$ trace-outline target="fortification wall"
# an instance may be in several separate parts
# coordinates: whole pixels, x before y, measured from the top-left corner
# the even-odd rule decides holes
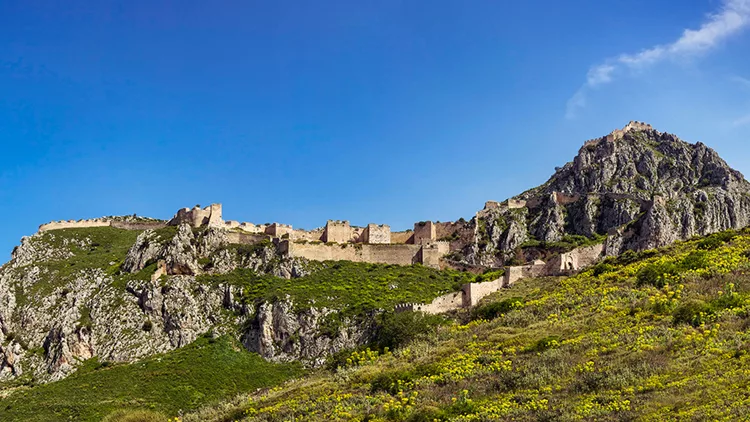
[[[431,243],[437,239],[436,234],[436,229],[435,225],[431,220],[426,222],[419,222],[414,224],[414,230],[413,243],[418,244]]]
[[[345,243],[352,240],[352,229],[348,221],[342,221],[328,220],[326,224],[323,239],[323,241],[328,242]]]
[[[465,307],[474,307],[480,300],[488,295],[497,291],[502,287],[502,279],[500,278],[495,280],[478,283],[471,283],[464,285],[462,289],[464,293],[463,298],[464,300],[462,306]]]
[[[577,248],[569,252],[561,254],[555,257],[548,262],[545,268],[545,273],[549,275],[564,275],[579,271],[598,262],[604,255],[605,248],[604,243],[585,247]]]
[[[507,205],[509,209],[517,209],[524,208],[528,205],[526,200],[516,199],[508,199],[507,201]]]
[[[464,292],[458,291],[459,292],[454,292],[438,297],[428,304],[420,304],[416,305],[416,310],[431,314],[438,314],[462,308],[464,301]]]
[[[294,257],[300,257],[312,260],[320,261],[333,260],[347,260],[355,262],[364,262],[361,253],[351,245],[347,244],[337,245],[328,245],[321,243],[306,243],[288,242],[288,253]]]
[[[98,219],[81,220],[55,221],[39,226],[39,232],[61,229],[77,228],[100,227],[104,227],[111,226],[111,221],[105,219],[97,218]]]
[[[535,261],[534,263],[521,266],[513,266],[505,268],[505,274],[503,278],[502,285],[506,287],[510,286],[521,278],[533,278],[548,275],[547,270],[547,265],[542,261]]]
[[[391,244],[391,235],[390,226],[384,225],[369,224],[363,231],[362,236],[362,242],[372,244]]]
[[[391,244],[397,244],[414,243],[412,239],[413,235],[413,231],[403,231],[399,232],[391,232]]]
[[[302,230],[296,229],[298,230],[293,230],[290,234],[290,238],[293,240],[319,241],[322,241],[324,233],[324,229],[317,229],[309,231]]]
[[[271,236],[259,233],[243,233],[235,231],[227,231],[226,234],[229,243],[238,244],[256,244],[265,241],[271,241]]]
[[[209,209],[208,224],[209,227],[219,227],[223,226],[222,209],[222,204],[212,204],[208,207]]]
[[[291,225],[280,224],[278,223],[274,223],[265,227],[265,233],[273,237],[277,238],[281,238],[285,235],[291,235],[293,229]]]
[[[197,206],[192,209],[184,208],[179,210],[177,213],[167,224],[171,226],[187,223],[195,227],[200,227],[204,225],[208,225],[214,227],[223,227],[224,223],[222,219],[222,204],[213,204],[202,209]]]
[[[481,283],[470,283],[462,286],[462,290],[443,295],[426,304],[422,303],[409,303],[396,305],[395,312],[415,311],[419,311],[431,314],[438,314],[469,307],[475,306],[481,299],[494,292],[498,291],[501,287],[502,279],[495,280]]]
[[[282,253],[287,252],[294,257],[300,257],[316,261],[335,260],[347,260],[355,262],[363,262],[402,265],[411,265],[420,261],[419,254],[422,248],[420,245],[403,245],[357,244],[348,243],[331,245],[320,243],[283,242],[279,249]]]
[[[500,202],[496,201],[486,201],[483,209],[486,210],[500,208],[501,204]]]
[[[402,265],[411,265],[418,262],[418,254],[421,247],[414,245],[360,245],[364,262],[371,262],[391,264]]]
[[[166,227],[167,223],[163,221],[145,222],[135,222],[115,221],[111,221],[111,226],[119,229],[132,230],[154,230]]]

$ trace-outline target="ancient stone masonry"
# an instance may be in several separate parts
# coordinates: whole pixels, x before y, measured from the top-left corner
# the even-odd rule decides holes
[[[597,245],[578,248],[554,258],[549,263],[539,260],[520,266],[513,266],[505,267],[503,277],[491,281],[476,283],[470,283],[463,285],[460,291],[451,293],[441,296],[426,304],[416,304],[412,303],[400,304],[395,307],[395,312],[418,311],[433,314],[437,314],[465,308],[475,307],[481,299],[498,290],[509,287],[521,279],[554,276],[570,275],[596,263],[604,257],[604,244]]]
[[[606,142],[612,142],[616,140],[621,139],[628,133],[632,131],[651,131],[655,129],[649,124],[637,121],[631,121],[622,129],[615,129],[609,134],[603,138],[590,139],[584,143],[582,149],[597,145],[602,139]]]
[[[131,221],[123,220],[120,216],[120,220],[112,217],[101,218],[81,220],[55,221],[39,226],[39,232],[54,230],[76,228],[105,227],[113,227],[128,230],[143,230],[160,228],[165,226],[164,222],[159,220]]]
[[[290,234],[294,231],[291,225],[280,224],[278,223],[273,223],[265,228],[265,233],[275,238],[279,238],[290,237]]]
[[[419,222],[414,224],[413,244],[422,244],[431,243],[436,240],[436,229],[435,224],[431,221],[424,222]]]
[[[169,221],[168,225],[173,226],[179,225],[183,223],[187,223],[196,228],[206,225],[210,227],[221,227],[225,226],[222,216],[222,204],[213,204],[202,209],[198,206],[196,206],[192,209],[184,208],[178,211],[176,215]]]
[[[322,241],[327,242],[343,243],[350,242],[353,238],[353,232],[351,227],[349,221],[342,221],[328,220],[325,227],[325,230]]]
[[[98,219],[82,220],[54,221],[40,226],[39,229],[40,232],[52,230],[74,228],[103,227],[107,227],[111,226],[111,221],[107,219],[97,218]]]
[[[364,230],[362,236],[362,242],[372,244],[391,244],[391,235],[390,226],[384,225],[369,224]]]

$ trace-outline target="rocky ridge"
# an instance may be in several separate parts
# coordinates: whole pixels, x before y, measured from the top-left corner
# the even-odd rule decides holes
[[[243,268],[284,277],[306,275],[306,263],[302,260],[279,257],[272,245],[260,245],[247,251],[230,247],[222,230],[211,228],[195,231],[187,225],[180,225],[170,239],[150,229],[138,234],[121,264],[109,262],[115,268],[91,268],[65,273],[65,265],[96,247],[94,241],[85,235],[68,238],[53,232],[40,233],[23,239],[13,253],[11,261],[0,269],[0,382],[16,379],[28,379],[37,382],[53,381],[69,375],[86,359],[96,357],[101,361],[128,362],[188,345],[203,333],[230,334],[240,339],[247,348],[273,361],[299,360],[308,365],[319,365],[332,353],[361,344],[367,336],[367,326],[354,321],[344,321],[336,331],[321,332],[323,321],[336,310],[314,307],[298,312],[289,298],[271,302],[260,301],[245,303],[238,288],[230,285],[200,282],[199,275]],[[169,276],[153,278],[155,262],[165,262]]]
[[[616,255],[626,250],[644,250],[663,246],[676,241],[729,229],[737,229],[750,225],[750,186],[741,173],[729,167],[714,150],[701,143],[691,144],[672,134],[660,132],[645,123],[631,122],[624,128],[603,137],[586,142],[572,161],[559,168],[546,183],[510,199],[504,206],[488,207],[478,213],[469,226],[474,233],[473,238],[463,248],[465,262],[478,265],[499,266],[514,256],[519,247],[529,242],[558,242],[571,235],[593,238],[606,236],[605,245],[607,255]]]
[[[327,322],[338,310],[312,306],[300,311],[289,297],[276,300],[244,301],[242,288],[225,283],[206,283],[201,274],[227,274],[240,269],[292,279],[306,275],[311,270],[308,262],[279,254],[274,244],[232,245],[225,229],[215,227],[198,228],[182,225],[118,232],[115,226],[71,236],[48,230],[23,239],[9,262],[0,268],[0,381],[29,378],[39,381],[57,380],[73,372],[81,362],[94,356],[103,361],[127,362],[187,345],[203,333],[232,334],[248,348],[273,361],[300,360],[311,366],[320,365],[331,353],[365,344],[373,331],[372,319],[344,319],[331,330]],[[455,234],[451,236],[452,260],[472,266],[498,267],[516,259],[530,245],[563,243],[572,236],[605,243],[605,254],[615,255],[627,250],[642,250],[666,245],[676,240],[747,226],[750,221],[750,184],[712,150],[701,143],[691,144],[633,121],[623,129],[585,143],[574,160],[556,171],[548,182],[500,204],[491,202],[471,220],[448,223]],[[125,236],[116,244],[93,236],[105,229],[112,237]],[[101,256],[100,261],[90,262],[90,255]]]

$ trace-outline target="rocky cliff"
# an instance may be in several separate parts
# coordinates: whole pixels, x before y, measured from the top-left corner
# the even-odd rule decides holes
[[[571,236],[594,238],[606,237],[606,254],[615,255],[625,250],[642,250],[663,246],[675,241],[725,230],[746,227],[750,221],[750,185],[739,172],[729,167],[714,150],[701,143],[692,144],[681,140],[674,135],[657,131],[647,124],[632,122],[623,129],[585,143],[574,160],[557,169],[554,175],[544,184],[495,207],[489,207],[479,212],[472,222],[475,237],[463,248],[463,256],[468,263],[496,266],[512,258],[520,246],[526,244],[559,242]]]
[[[86,359],[96,357],[101,361],[127,362],[187,345],[203,333],[230,334],[241,339],[248,349],[275,361],[300,360],[309,365],[321,364],[327,356],[345,348],[356,347],[368,338],[367,325],[348,320],[332,329],[323,323],[334,309],[308,307],[300,311],[290,299],[246,301],[240,286],[203,281],[201,274],[226,273],[238,268],[285,277],[294,277],[306,274],[306,262],[277,256],[273,245],[229,245],[223,231],[211,228],[198,230],[182,225],[176,228],[138,232],[106,228],[43,232],[23,239],[21,245],[14,250],[11,261],[0,269],[0,382],[9,380],[50,381],[65,377]],[[160,277],[156,270],[161,266],[168,273]]]

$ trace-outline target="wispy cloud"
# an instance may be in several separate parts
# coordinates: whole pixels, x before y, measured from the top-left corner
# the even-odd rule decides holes
[[[750,25],[750,0],[724,0],[721,9],[715,13],[708,15],[706,21],[697,29],[686,29],[678,39],[671,43],[652,47],[635,54],[623,54],[591,67],[587,75],[586,82],[568,101],[566,115],[569,119],[575,117],[577,111],[585,106],[587,93],[592,89],[611,82],[619,75],[625,72],[642,70],[660,61],[688,57],[693,57],[708,52],[726,39],[738,33]]]
[[[750,79],[735,75],[735,76],[730,77],[730,80],[736,83],[745,88],[746,88],[750,89]]]

